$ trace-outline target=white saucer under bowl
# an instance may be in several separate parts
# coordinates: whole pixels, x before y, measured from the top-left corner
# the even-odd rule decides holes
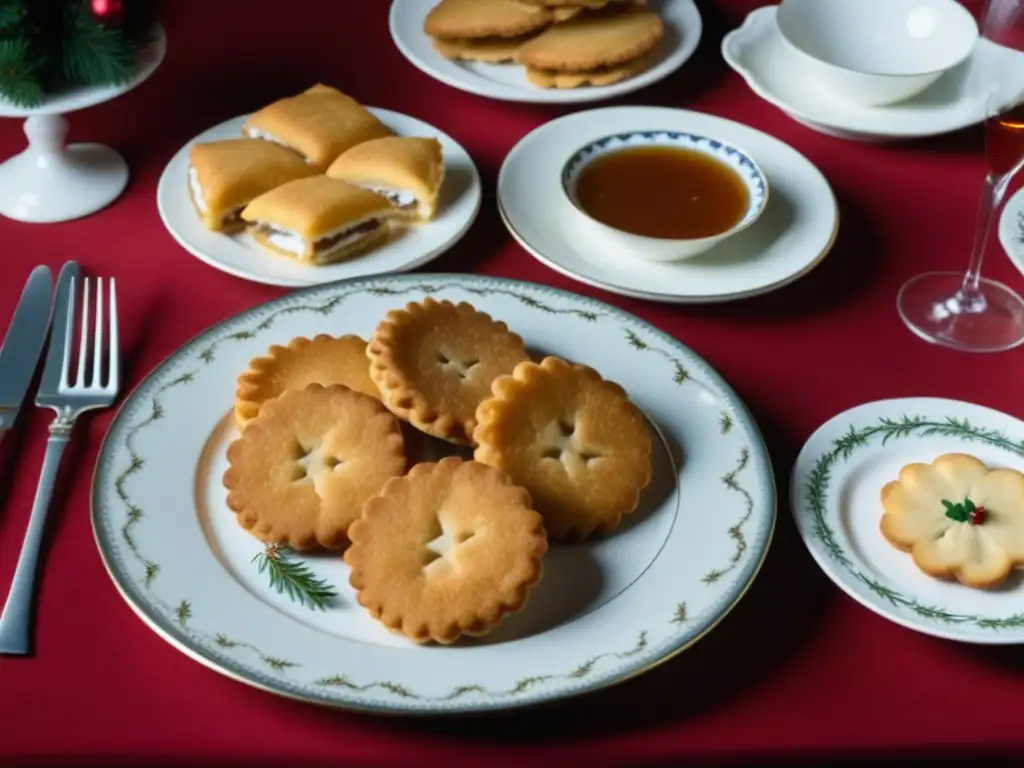
[[[880,532],[882,486],[897,479],[902,467],[911,463],[930,463],[945,453],[965,453],[975,456],[991,469],[1002,468],[1024,471],[1024,423],[1013,417],[975,404],[935,398],[909,398],[873,402],[856,407],[831,418],[808,439],[797,459],[791,476],[790,499],[797,527],[814,560],[842,590],[870,610],[902,626],[937,637],[979,644],[1016,644],[1024,641],[1024,571],[1015,572],[999,587],[975,590],[954,581],[943,581],[925,574],[914,564],[911,555],[892,546]]]
[[[702,18],[693,0],[649,0],[648,6],[658,12],[665,24],[665,35],[654,55],[656,60],[651,67],[637,76],[612,85],[566,89],[545,89],[527,82],[524,68],[513,64],[451,61],[437,52],[430,37],[423,30],[424,20],[437,0],[393,0],[390,11],[389,26],[392,39],[402,54],[416,67],[431,77],[454,88],[493,99],[518,102],[547,103],[583,103],[609,99],[639,90],[663,79],[682,67],[695,51],[702,35]]]
[[[233,118],[198,135],[179,150],[168,164],[159,182],[157,200],[160,216],[167,230],[182,247],[201,261],[223,272],[254,282],[287,287],[302,287],[367,276],[408,271],[438,257],[460,240],[475,220],[481,202],[481,185],[477,170],[468,153],[451,137],[423,121],[388,110],[368,108],[397,135],[434,137],[441,143],[446,167],[446,176],[440,195],[439,210],[432,221],[406,229],[384,245],[356,258],[323,266],[310,266],[269,252],[256,244],[245,234],[230,236],[208,230],[198,217],[188,191],[189,150],[196,143],[241,137],[241,127],[249,115]]]
[[[726,35],[722,43],[722,53],[726,62],[743,77],[755,93],[797,121],[816,131],[848,139],[878,141],[918,138],[949,133],[983,121],[985,114],[985,93],[977,89],[981,72],[989,72],[1007,81],[999,85],[1009,90],[1024,89],[1024,54],[980,39],[970,59],[945,74],[925,91],[907,101],[884,107],[856,106],[813,87],[794,52],[784,44],[776,22],[776,5],[753,10],[740,27]]]
[[[650,107],[613,107],[575,113],[546,123],[523,138],[507,155],[498,178],[498,203],[503,220],[515,239],[533,256],[551,268],[583,283],[625,296],[669,303],[708,303],[739,299],[767,293],[790,283],[811,271],[830,251],[838,231],[839,217],[836,201],[827,180],[811,162],[783,142],[747,126],[724,119],[692,111]],[[755,160],[772,188],[767,207],[754,224],[700,256],[675,263],[646,263],[624,257],[611,241],[603,249],[600,243],[580,236],[573,224],[577,212],[563,190],[561,175],[564,164],[581,147],[603,136],[639,131],[668,131],[710,136],[733,145]]]

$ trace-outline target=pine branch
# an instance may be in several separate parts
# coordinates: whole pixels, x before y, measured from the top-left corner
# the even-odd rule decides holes
[[[21,107],[35,107],[43,101],[44,91],[39,76],[42,63],[36,54],[31,40],[24,38],[0,40],[0,96],[14,104]]]
[[[27,18],[27,10],[25,0],[0,0],[0,36],[5,36],[22,23]]]
[[[253,558],[252,562],[259,562],[258,569],[260,574],[269,573],[270,586],[280,593],[285,594],[300,605],[308,605],[313,609],[323,610],[336,595],[334,589],[323,579],[318,579],[305,564],[290,560],[291,549],[272,544]]]
[[[121,84],[129,80],[134,72],[136,61],[136,48],[120,30],[105,27],[90,16],[85,4],[76,4],[68,8],[62,36],[59,74],[62,84],[70,86],[96,86]]]

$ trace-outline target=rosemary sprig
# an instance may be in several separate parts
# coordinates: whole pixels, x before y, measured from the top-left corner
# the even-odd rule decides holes
[[[269,573],[270,586],[299,604],[318,610],[323,610],[338,593],[323,579],[318,579],[304,563],[289,559],[292,552],[289,548],[274,544],[270,544],[253,558],[251,562],[258,562],[258,573]]]

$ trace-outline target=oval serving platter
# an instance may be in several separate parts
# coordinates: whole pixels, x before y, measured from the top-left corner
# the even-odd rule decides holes
[[[324,705],[395,713],[426,714],[505,709],[568,697],[630,678],[681,652],[713,628],[740,599],[756,575],[768,549],[776,516],[776,496],[770,462],[761,437],[745,406],[713,369],[685,346],[634,317],[594,300],[532,284],[462,275],[399,275],[320,286],[249,310],[199,335],[154,370],[126,400],[106,436],[93,481],[92,518],[99,550],[117,589],[141,618],[170,644],[216,671],[266,691]],[[236,377],[254,357],[297,336],[355,333],[367,338],[387,311],[427,296],[468,302],[510,325],[536,355],[555,354],[590,366],[623,386],[648,417],[654,445],[652,481],[635,512],[615,532],[575,547],[552,544],[544,561],[544,575],[523,611],[507,618],[492,634],[446,647],[419,646],[386,630],[358,605],[340,555],[288,555],[289,561],[329,584],[338,595],[319,611],[276,591],[259,567],[264,546],[242,529],[227,506],[221,477],[226,466],[225,449],[234,436],[232,409]],[[435,446],[418,458],[439,456]]]

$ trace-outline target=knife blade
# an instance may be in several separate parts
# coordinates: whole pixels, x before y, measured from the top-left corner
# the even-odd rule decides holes
[[[53,398],[57,397],[63,373],[65,349],[73,343],[75,315],[74,311],[76,286],[80,286],[82,281],[80,267],[75,261],[67,261],[62,268],[57,277],[52,324],[53,330],[36,398],[36,405],[43,407],[53,407]]]
[[[13,426],[37,367],[49,329],[52,303],[52,285],[51,272],[47,266],[38,266],[31,272],[22,293],[0,350],[0,439]]]

